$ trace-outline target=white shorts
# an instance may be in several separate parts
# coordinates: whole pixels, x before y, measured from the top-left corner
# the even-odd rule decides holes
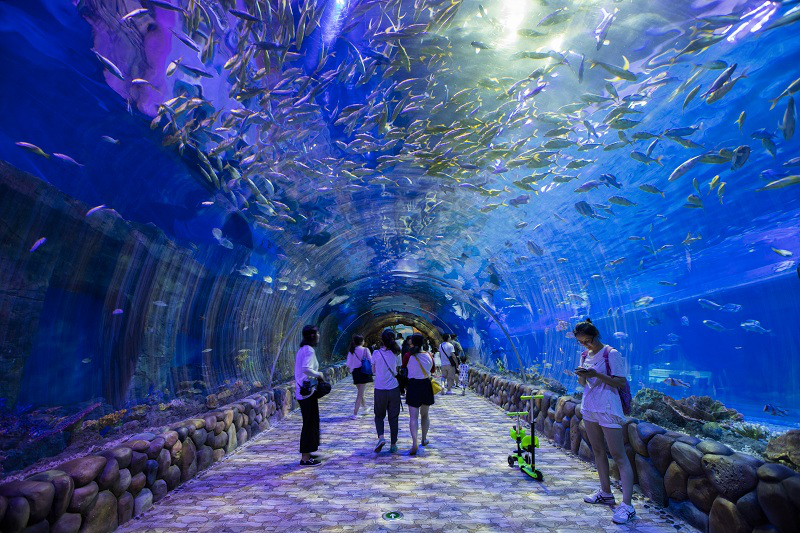
[[[597,412],[582,410],[581,413],[584,421],[588,421],[598,423],[601,427],[612,428],[617,428],[621,429],[625,419],[622,419],[616,415],[611,413]]]

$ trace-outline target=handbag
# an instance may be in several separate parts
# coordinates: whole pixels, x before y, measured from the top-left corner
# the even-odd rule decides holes
[[[453,357],[451,357],[448,353],[443,350],[442,351],[441,345],[439,348],[440,354],[443,354],[450,363],[453,368],[455,368],[458,366],[456,362]],[[440,356],[441,359],[441,355]]]
[[[333,386],[329,382],[325,381],[318,382],[315,394],[316,398],[321,398],[331,392]]]
[[[315,378],[311,380],[304,380],[300,388],[300,394],[305,397],[309,397],[313,396],[320,399],[332,391],[332,384],[322,380]]]
[[[632,397],[629,380],[625,377],[625,385],[617,390],[620,398],[623,414],[630,416],[632,404]],[[608,354],[610,350],[609,345],[603,348],[603,354],[606,370],[606,375],[611,376],[611,372]],[[581,364],[583,364],[588,354],[588,350],[582,353]]]
[[[435,380],[431,379],[429,374],[424,368],[421,362],[417,356],[417,354],[413,354],[425,376],[430,382],[432,387],[433,393],[435,395],[439,393],[443,390],[441,385]]]
[[[318,380],[316,378],[311,380],[304,380],[299,390],[300,394],[305,397],[311,396],[316,390],[318,384]]]

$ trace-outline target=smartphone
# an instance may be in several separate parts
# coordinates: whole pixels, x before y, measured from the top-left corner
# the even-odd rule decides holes
[[[573,371],[576,373],[584,373],[588,371],[589,370],[583,367],[578,367]]]

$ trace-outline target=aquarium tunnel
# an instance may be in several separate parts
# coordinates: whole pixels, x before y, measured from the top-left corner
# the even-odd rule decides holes
[[[605,343],[621,353],[633,398],[667,398],[673,419],[641,406],[634,417],[797,469],[800,462],[800,140],[795,133],[795,98],[800,90],[800,4],[786,0],[5,0],[0,6],[0,478],[21,479],[54,464],[291,383],[303,326],[316,325],[321,333],[316,352],[321,368],[342,368],[354,334],[376,346],[384,329],[423,334],[435,350],[445,334],[456,334],[472,371],[579,399],[583,389],[574,371],[583,350],[572,329],[590,317]],[[791,450],[769,455],[770,441],[779,438]],[[492,401],[512,411],[513,400]]]

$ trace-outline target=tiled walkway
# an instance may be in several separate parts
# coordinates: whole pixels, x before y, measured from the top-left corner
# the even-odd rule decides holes
[[[121,531],[211,531],[215,533],[254,531],[498,531],[577,532],[624,531],[659,532],[692,531],[690,526],[640,501],[635,501],[639,518],[629,525],[617,526],[611,522],[611,508],[582,504],[582,496],[597,488],[597,477],[590,466],[543,441],[536,464],[546,477],[541,484],[508,467],[506,456],[514,447],[508,433],[510,422],[502,410],[475,394],[438,396],[431,412],[430,444],[415,457],[409,456],[408,410],[400,413],[400,454],[388,454],[388,444],[380,455],[372,452],[376,437],[372,416],[351,419],[356,389],[346,380],[321,402],[323,467],[299,468],[297,451],[301,420],[298,411],[166,497],[143,516],[126,524]],[[385,521],[382,514],[399,510],[404,516],[398,521]],[[372,389],[368,389],[367,402],[371,407]]]

